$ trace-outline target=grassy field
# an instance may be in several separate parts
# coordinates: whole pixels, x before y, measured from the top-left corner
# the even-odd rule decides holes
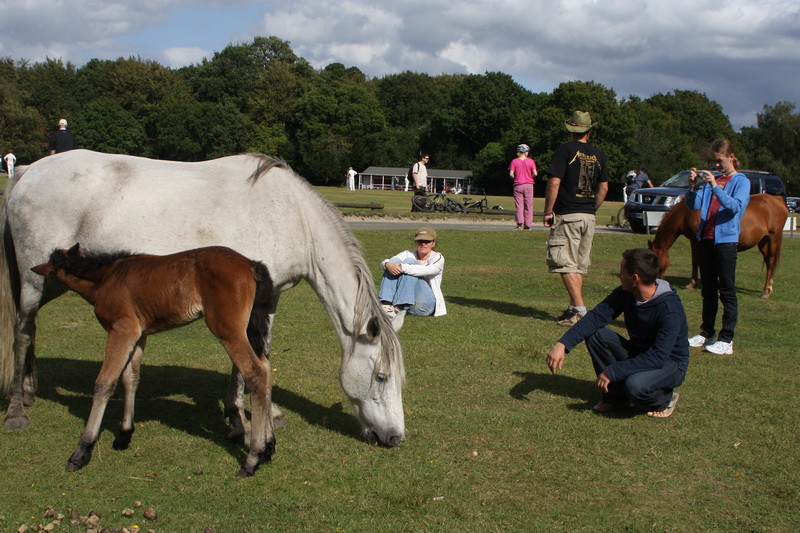
[[[543,355],[563,331],[554,320],[567,303],[559,277],[547,274],[544,263],[546,232],[440,232],[438,249],[448,258],[443,286],[450,313],[440,318],[408,318],[400,335],[405,351],[407,382],[404,390],[407,442],[392,450],[370,446],[358,439],[359,427],[337,382],[340,348],[322,306],[306,283],[284,294],[277,317],[272,359],[275,379],[274,399],[288,414],[290,426],[277,430],[277,454],[250,479],[234,478],[246,450],[227,442],[221,403],[230,369],[226,354],[201,323],[149,338],[136,412],[137,430],[129,451],[112,451],[113,431],[120,421],[121,399],[112,400],[91,464],[73,474],[63,471],[88,415],[94,378],[100,366],[105,337],[87,304],[71,293],[45,306],[39,315],[37,345],[40,362],[40,396],[29,410],[32,426],[20,431],[0,430],[0,531],[16,531],[20,524],[48,524],[45,508],[100,514],[102,527],[163,531],[411,531],[797,531],[800,527],[800,408],[797,403],[800,299],[800,239],[787,239],[771,300],[759,299],[764,273],[759,253],[750,250],[739,256],[740,319],[733,356],[714,356],[695,349],[676,413],[668,420],[652,420],[637,412],[601,417],[590,410],[597,397],[589,358],[582,345],[567,357],[563,374],[549,375]],[[630,234],[597,235],[585,291],[590,306],[614,288],[621,250],[645,245],[645,236]],[[409,231],[357,231],[377,281],[380,261],[410,244]],[[688,241],[677,242],[667,279],[678,287],[689,281]],[[693,334],[699,327],[700,293],[681,291]],[[156,521],[145,521],[141,511],[151,506],[159,513]],[[130,519],[120,513],[141,501]],[[64,522],[56,531],[83,531]]]

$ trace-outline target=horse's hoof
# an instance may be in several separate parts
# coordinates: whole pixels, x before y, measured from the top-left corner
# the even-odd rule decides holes
[[[22,401],[24,406],[28,407],[32,405],[35,401],[35,397],[33,393],[25,392],[23,392]]]
[[[250,471],[244,467],[242,467],[236,474],[237,479],[238,478],[242,478],[251,477],[254,473],[254,471]]]
[[[111,447],[115,450],[124,450],[128,449],[130,443],[132,438],[133,430],[128,431],[121,431],[116,437]]]
[[[16,430],[26,428],[29,424],[29,420],[27,416],[18,416],[14,417],[7,417],[4,422],[4,426],[8,429]]]
[[[68,462],[65,469],[66,471],[71,472],[76,471],[82,468],[83,465],[78,465],[71,462]]]

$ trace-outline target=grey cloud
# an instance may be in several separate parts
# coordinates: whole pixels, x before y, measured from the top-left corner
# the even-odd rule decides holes
[[[800,103],[798,46],[800,42],[800,4],[795,0],[729,0],[721,5],[718,0],[557,0],[413,0],[400,2],[385,0],[343,0],[339,2],[269,0],[258,4],[263,7],[263,23],[256,34],[273,35],[290,41],[295,52],[320,68],[333,61],[357,67],[370,77],[411,70],[434,74],[497,71],[507,72],[531,90],[550,90],[563,80],[593,80],[615,90],[619,96],[643,96],[680,89],[700,90],[723,105],[736,126],[753,122],[755,112],[782,99]],[[89,58],[140,55],[123,40],[128,31],[160,22],[177,9],[204,6],[254,5],[251,0],[138,0],[107,2],[76,0],[66,3],[29,0],[20,7],[0,3],[0,19],[8,29],[0,35],[0,55],[40,60],[47,56],[80,62]],[[175,67],[182,57],[197,57],[165,42],[163,56]],[[206,51],[209,47],[200,35],[192,47]],[[233,37],[254,36],[241,27]]]

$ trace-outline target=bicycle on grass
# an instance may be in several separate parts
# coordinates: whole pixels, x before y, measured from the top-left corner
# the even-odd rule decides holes
[[[412,198],[412,204],[419,210],[423,212],[432,212],[445,210],[454,214],[465,214],[466,208],[460,203],[447,196],[446,193],[425,193],[424,195],[420,194],[415,194]]]
[[[483,198],[478,200],[474,200],[470,197],[463,197],[462,202],[464,206],[465,210],[478,209],[481,213],[489,209],[488,200],[485,192]]]

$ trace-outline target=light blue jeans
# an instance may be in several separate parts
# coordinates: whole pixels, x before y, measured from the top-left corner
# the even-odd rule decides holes
[[[434,312],[436,302],[434,292],[424,279],[405,274],[393,275],[385,271],[382,278],[378,296],[381,301],[390,303],[395,306],[407,306],[407,314],[415,316],[431,316]],[[416,259],[408,258],[401,262],[407,264],[421,264]]]

